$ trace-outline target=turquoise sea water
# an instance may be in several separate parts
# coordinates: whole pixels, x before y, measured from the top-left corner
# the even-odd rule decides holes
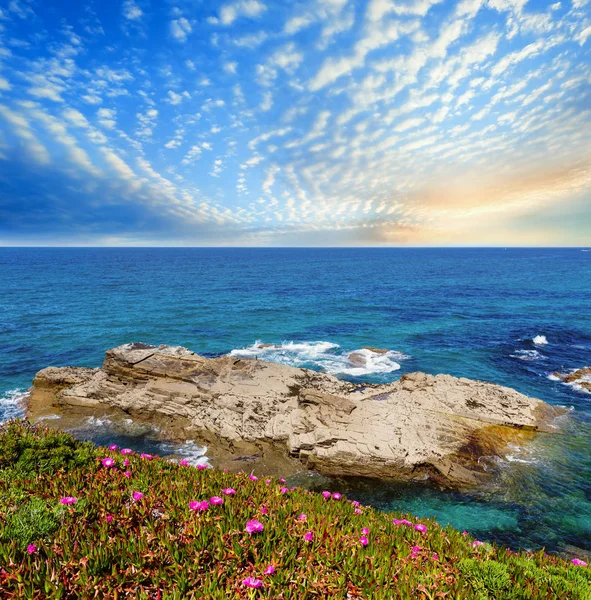
[[[591,551],[591,394],[548,378],[553,373],[591,366],[591,253],[576,249],[30,249],[0,248],[0,419],[19,414],[18,401],[38,370],[49,365],[100,366],[106,349],[132,341],[186,346],[204,355],[257,352],[260,358],[326,370],[355,381],[386,382],[414,370],[482,379],[511,387],[551,403],[573,407],[570,416],[561,420],[559,435],[538,437],[525,452],[515,451],[504,464],[495,464],[497,487],[471,495],[443,492],[424,485],[387,485],[359,480],[322,483],[380,508],[405,510],[465,529],[482,539],[502,541],[516,547],[567,550],[569,545]],[[388,348],[392,353],[356,371],[346,355],[364,346]],[[93,421],[81,435],[103,443],[122,433],[110,431],[108,423]],[[135,431],[132,442],[138,450],[156,444],[145,432]],[[258,341],[283,345],[262,354],[251,347]],[[200,450],[189,444],[180,450],[197,457]],[[159,446],[162,453],[172,448]]]

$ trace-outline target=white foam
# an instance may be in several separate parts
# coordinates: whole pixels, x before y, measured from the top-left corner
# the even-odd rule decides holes
[[[532,340],[535,345],[547,345],[548,343],[546,336],[542,335],[536,335]]]
[[[61,415],[52,414],[48,415],[42,416],[37,419],[37,421],[57,420],[58,420],[62,417],[60,416]]]
[[[549,380],[556,381],[561,381],[565,384],[579,392],[587,394],[591,394],[591,391],[585,387],[580,384],[583,383],[591,384],[591,374],[587,374],[580,376],[577,380],[570,382],[563,381],[562,379],[552,374],[547,376]],[[577,370],[589,369],[590,367],[583,367],[583,369],[577,369],[570,372],[573,373]]]
[[[211,466],[206,455],[208,449],[207,446],[198,446],[192,439],[175,447],[175,453],[179,455],[184,459],[192,466],[204,465],[205,466]]]
[[[6,391],[3,395],[0,396],[0,422],[9,420],[13,418],[23,417],[25,412],[24,403],[25,399],[30,395],[27,391],[20,388],[15,389]]]
[[[258,358],[262,360],[299,367],[303,366],[317,368],[336,375],[347,375],[356,377],[393,372],[401,368],[400,361],[409,357],[397,351],[391,351],[380,353],[364,348],[348,352],[341,351],[339,345],[327,341],[297,342],[290,341],[268,346],[257,340],[253,345],[246,348],[232,350],[229,355],[247,358]]]
[[[545,360],[547,356],[545,356],[536,350],[516,350],[515,353],[510,356],[521,360],[528,361]]]
[[[94,426],[99,427],[112,424],[111,420],[105,417],[101,418],[93,416],[90,416],[86,421],[87,425],[94,427]]]

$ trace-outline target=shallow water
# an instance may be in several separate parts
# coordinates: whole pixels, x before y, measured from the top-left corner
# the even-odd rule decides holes
[[[474,495],[453,494],[417,484],[396,486],[358,481],[321,483],[382,508],[396,508],[435,518],[486,539],[495,539],[516,547],[561,549],[567,544],[591,550],[591,394],[552,379],[553,371],[565,372],[591,365],[591,254],[575,249],[18,249],[0,248],[0,419],[20,414],[17,404],[37,370],[49,365],[100,366],[106,349],[131,341],[185,345],[202,354],[213,355],[232,352],[328,371],[353,381],[387,382],[415,370],[482,379],[509,386],[549,402],[574,407],[568,418],[563,418],[561,435],[538,437],[524,454],[516,451],[500,469],[500,486]],[[162,445],[155,432],[114,430],[108,423],[93,423],[76,434],[102,443],[124,441],[138,450],[192,455],[194,461],[202,460],[199,448]],[[351,363],[348,356],[366,346],[389,349],[386,355],[367,355],[363,366]],[[256,341],[280,345],[280,349],[255,347]],[[303,478],[311,487],[321,484],[312,478]]]

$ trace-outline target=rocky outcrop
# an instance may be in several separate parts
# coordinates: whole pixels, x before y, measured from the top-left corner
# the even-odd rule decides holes
[[[155,422],[177,437],[207,442],[215,465],[216,453],[227,460],[247,453],[260,458],[273,454],[282,456],[293,465],[313,469],[327,475],[411,479],[430,477],[444,484],[460,486],[477,484],[485,474],[478,461],[482,455],[500,455],[508,442],[522,443],[556,414],[556,409],[506,387],[445,375],[405,374],[395,383],[383,385],[357,385],[336,379],[331,375],[283,365],[233,357],[205,358],[181,347],[154,347],[143,344],[128,344],[108,351],[102,369],[48,367],[36,374],[29,404],[29,416],[35,419],[51,412],[67,415],[110,412]]]
[[[566,374],[558,373],[554,373],[555,378],[556,377],[566,384],[572,384],[584,391],[591,393],[591,367],[585,367]]]

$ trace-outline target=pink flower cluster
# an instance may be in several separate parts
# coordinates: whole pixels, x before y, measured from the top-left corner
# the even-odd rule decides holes
[[[255,519],[254,519],[247,521],[245,528],[246,532],[250,534],[261,532],[264,530],[264,525],[259,521]]]
[[[64,505],[71,505],[76,503],[77,502],[77,498],[76,497],[66,496],[68,497],[63,497],[60,499],[60,503]]]
[[[571,562],[573,565],[578,566],[587,567],[588,565],[589,564],[580,559],[574,558]]]
[[[242,580],[242,584],[246,587],[253,588],[259,588],[263,586],[263,582],[262,580],[252,576],[250,576]],[[267,575],[271,575],[275,573],[275,569],[273,565],[269,565],[262,574]]]
[[[115,463],[114,459],[110,458],[105,458],[101,460],[103,467],[112,467],[116,464]]]

